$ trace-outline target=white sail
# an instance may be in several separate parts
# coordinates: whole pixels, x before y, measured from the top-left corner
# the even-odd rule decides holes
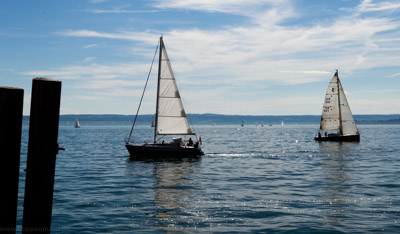
[[[338,78],[339,89],[339,93],[340,97],[339,96],[340,104],[341,121],[342,129],[342,135],[358,135],[359,133],[356,125],[346,97],[340,81]]]
[[[175,134],[179,135],[188,134],[192,134],[184,109],[180,96],[171,65],[163,42],[161,38],[160,45],[160,50],[159,77],[158,96],[157,119],[156,118],[157,129],[156,130],[158,135],[171,135]]]
[[[80,124],[78,120],[78,118],[76,118],[75,123],[75,128],[80,128]]]
[[[328,89],[326,93],[325,99],[323,107],[320,128],[322,130],[329,130],[340,129],[339,103],[338,86],[338,74],[337,71],[331,80]]]
[[[358,135],[359,133],[357,128],[346,97],[340,81],[338,75],[337,71],[330,82],[325,98],[321,120],[320,130],[332,130],[339,129],[342,136],[349,135]]]

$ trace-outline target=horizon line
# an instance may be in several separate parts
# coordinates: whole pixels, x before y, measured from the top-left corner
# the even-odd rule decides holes
[[[322,116],[319,114],[277,114],[255,115],[235,114],[226,114],[206,113],[189,113],[186,115],[212,115],[231,116],[256,116]],[[133,114],[60,114],[60,116],[69,116],[90,115],[104,115],[102,116],[109,115],[130,116],[136,116]],[[385,114],[381,114],[375,113],[377,114],[353,114],[353,116],[355,115],[359,116],[360,115],[368,116],[369,115],[400,115],[400,113]],[[156,115],[154,114],[138,114],[141,115]],[[29,115],[22,115],[25,116],[31,116]]]

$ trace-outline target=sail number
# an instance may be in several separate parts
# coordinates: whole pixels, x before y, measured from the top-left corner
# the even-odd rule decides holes
[[[330,97],[326,97],[325,100],[325,104],[330,104],[331,100]]]
[[[335,88],[332,88],[331,91],[334,92],[335,92]]]

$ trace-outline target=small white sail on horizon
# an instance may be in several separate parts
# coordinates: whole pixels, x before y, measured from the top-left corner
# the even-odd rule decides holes
[[[75,128],[80,128],[80,124],[78,119],[76,116],[75,123]]]

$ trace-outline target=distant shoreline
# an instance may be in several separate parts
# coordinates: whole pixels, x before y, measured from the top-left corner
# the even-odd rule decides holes
[[[248,125],[261,125],[262,123],[266,126],[271,125],[281,125],[282,120],[285,125],[302,124],[319,124],[321,116],[319,115],[233,115],[211,114],[187,114],[188,118],[191,124],[198,125],[206,125],[210,124],[223,125],[225,124],[230,125],[240,125],[241,121],[243,121],[245,126]],[[68,114],[66,115],[60,115],[60,121],[75,121],[75,118],[79,118],[79,122],[91,121],[114,122],[122,122],[133,123],[134,115],[103,114],[78,114],[76,115]],[[400,124],[400,114],[391,114],[385,115],[378,114],[374,115],[354,115],[354,118],[357,124]],[[155,115],[144,114],[146,115],[139,115],[137,121],[138,124],[150,124]],[[24,116],[25,121],[29,120],[29,116]]]

